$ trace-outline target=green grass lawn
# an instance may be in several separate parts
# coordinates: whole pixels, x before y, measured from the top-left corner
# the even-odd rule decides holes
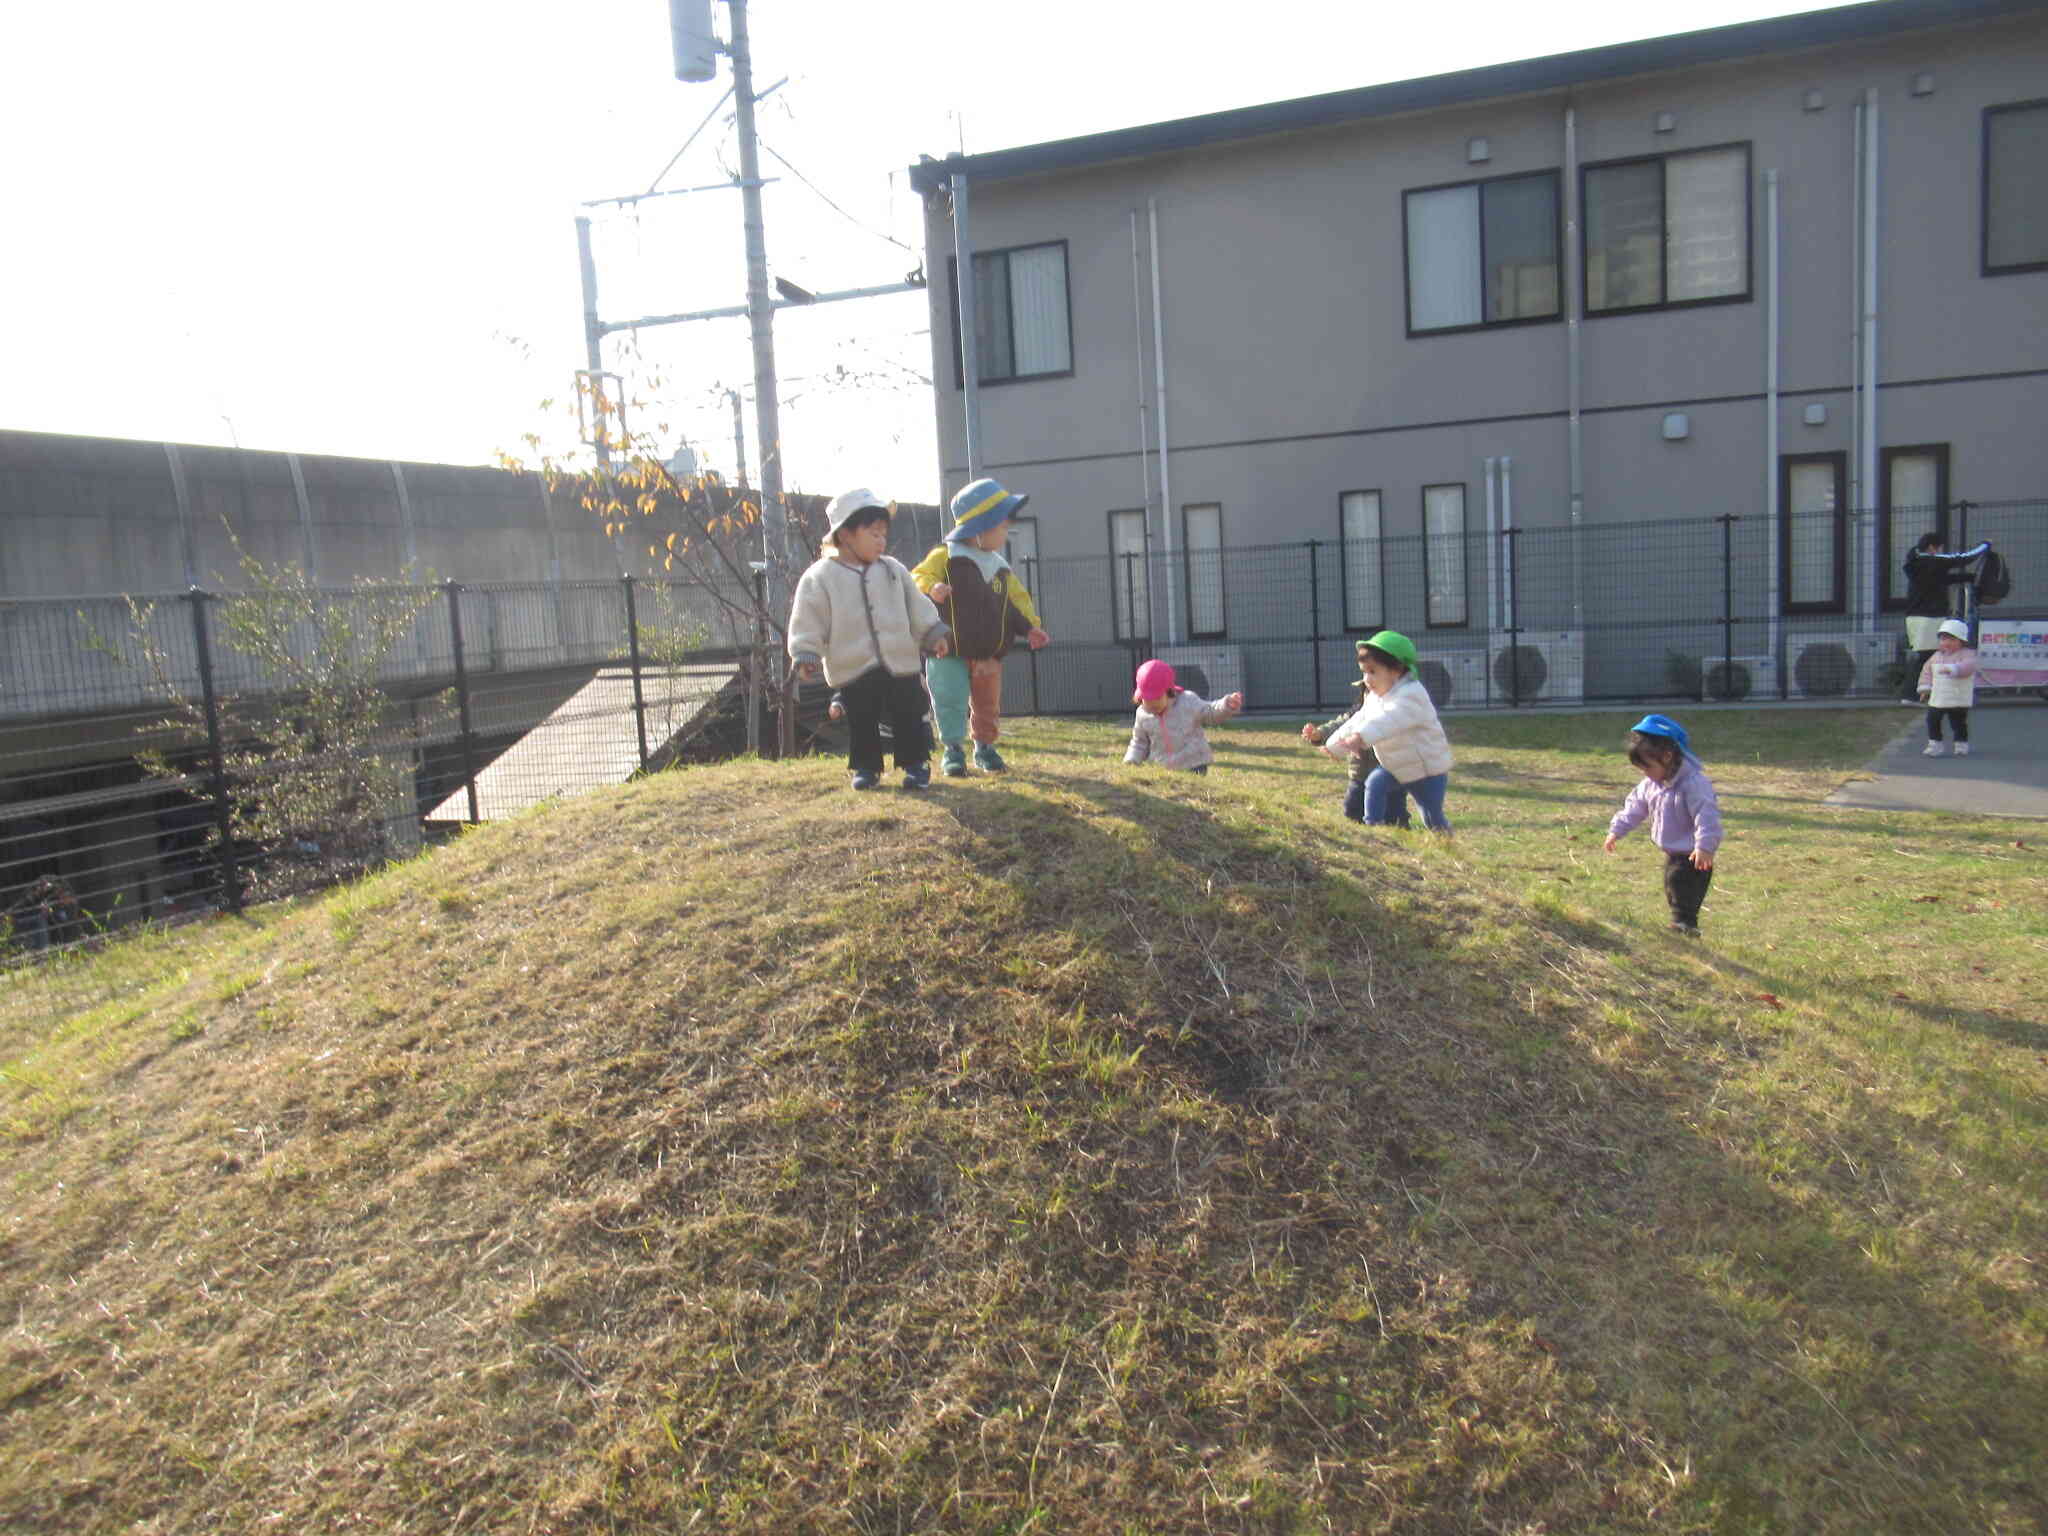
[[[487,828],[346,890],[9,977],[1,995],[0,1526],[25,1532],[216,1531],[1932,1532],[2047,1530],[2048,880],[2030,823],[1830,809],[1823,798],[1903,725],[1901,711],[1704,712],[1688,720],[1729,828],[1697,943],[1667,933],[1657,857],[1640,834],[1603,856],[1604,826],[1630,784],[1622,713],[1452,719],[1451,840],[1344,823],[1342,770],[1276,720],[1224,726],[1206,779],[1120,765],[1126,721],[1019,721],[1004,737],[1013,773],[944,784],[926,797],[848,794],[836,763],[732,764],[673,773]]]

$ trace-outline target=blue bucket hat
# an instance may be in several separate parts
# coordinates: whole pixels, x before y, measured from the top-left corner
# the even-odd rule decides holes
[[[1663,714],[1653,713],[1647,715],[1630,729],[1639,733],[1668,738],[1675,742],[1681,752],[1689,752],[1689,743],[1686,731],[1678,722]]]
[[[952,498],[949,509],[957,521],[945,537],[949,542],[971,540],[989,531],[1018,513],[1028,501],[1028,495],[1012,493],[993,478],[981,478],[967,485]]]

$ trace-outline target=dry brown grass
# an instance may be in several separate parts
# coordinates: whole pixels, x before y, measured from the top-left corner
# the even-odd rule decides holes
[[[1365,836],[1299,815],[1294,778],[1128,776],[1107,765],[1100,726],[1027,726],[1019,773],[911,797],[846,795],[828,764],[689,770],[507,824],[258,926],[188,936],[68,992],[0,1004],[0,1055],[10,1066],[0,1368],[0,1525],[18,1531],[1548,1531],[2038,1529],[2041,1317],[1951,1315],[1914,1265],[1873,1263],[1827,1208],[1794,1204],[1747,1160],[1743,1081],[1779,1056],[1792,1024],[1690,954],[1539,894],[1460,843]],[[1911,1214],[1985,1235],[1926,1191]]]

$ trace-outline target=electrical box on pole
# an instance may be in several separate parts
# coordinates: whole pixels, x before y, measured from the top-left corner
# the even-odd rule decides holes
[[[712,0],[669,0],[669,5],[675,75],[678,80],[693,83],[707,82],[714,78],[716,71],[715,59],[718,46],[712,27]]]

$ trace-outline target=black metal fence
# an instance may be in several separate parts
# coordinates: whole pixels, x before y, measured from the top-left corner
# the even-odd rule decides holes
[[[668,763],[772,746],[776,631],[758,615],[756,590],[631,579],[0,601],[0,957],[86,941],[108,928],[227,908],[345,877],[456,828]],[[2048,501],[1791,515],[1774,528],[1760,517],[1503,530],[1020,562],[1054,645],[1006,663],[1005,709],[1012,714],[1124,712],[1137,664],[1159,655],[1208,696],[1243,689],[1252,708],[1331,712],[1349,697],[1356,639],[1392,627],[1417,642],[1425,681],[1448,708],[1600,701],[1889,697],[1898,685],[1904,638],[1897,568],[1917,531],[1939,530],[1953,547],[1988,537],[2012,566],[2015,588],[1999,616],[2048,615]],[[815,716],[826,690],[816,687],[801,702]]]
[[[1355,678],[1354,643],[1382,627],[1414,639],[1431,692],[1448,708],[1670,699],[1880,698],[1896,690],[1903,658],[1903,559],[1917,533],[1938,530],[1952,546],[1989,538],[2014,569],[2014,589],[1999,615],[2048,614],[2048,501],[1828,511],[1770,519],[1751,515],[1579,527],[1543,526],[1356,541],[1318,540],[1204,551],[1025,561],[1023,570],[1055,645],[1009,663],[1005,694],[1021,712],[1080,713],[1127,708],[1136,664],[1157,655],[1193,671],[1204,694],[1244,690],[1250,708],[1334,710]]]
[[[608,582],[391,587],[0,602],[0,958],[85,942],[112,928],[225,909],[327,883],[404,854],[455,828],[675,761],[733,755],[755,744],[760,721],[754,593],[630,579]]]

